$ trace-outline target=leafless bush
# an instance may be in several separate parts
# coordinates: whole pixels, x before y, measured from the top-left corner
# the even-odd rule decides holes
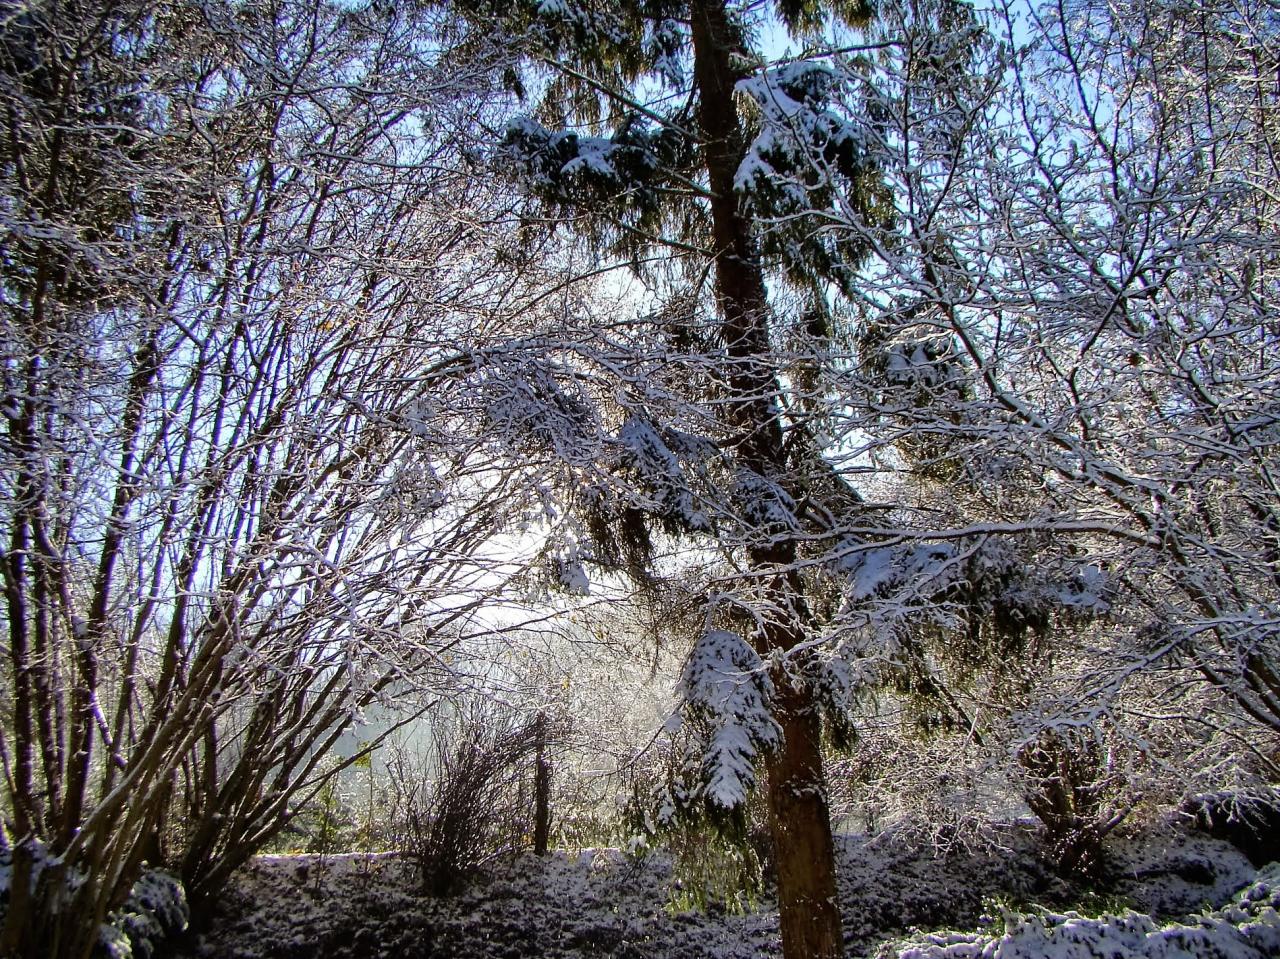
[[[419,872],[425,893],[441,897],[456,892],[476,871],[495,858],[522,848],[533,829],[534,817],[532,784],[540,750],[545,748],[549,725],[543,716],[523,717],[490,703],[464,705],[450,715],[439,715],[431,722],[429,743],[419,751],[400,746],[387,765],[393,812],[405,854]]]
[[[997,825],[1015,818],[1021,810],[1001,768],[989,751],[957,738],[910,736],[894,726],[892,715],[882,722],[867,722],[860,730],[856,749],[832,757],[832,816],[844,829],[873,836],[890,830],[899,842],[939,854],[977,852],[998,847],[1004,840]]]

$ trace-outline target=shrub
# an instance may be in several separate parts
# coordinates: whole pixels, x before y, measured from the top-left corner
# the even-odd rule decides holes
[[[395,751],[387,766],[394,814],[402,832],[401,846],[420,874],[424,892],[438,897],[455,893],[478,869],[496,856],[522,848],[531,831],[532,820],[526,783],[546,734],[545,725],[536,718],[526,721],[496,706],[474,704],[432,721],[430,744],[424,753],[415,754],[404,748]]]

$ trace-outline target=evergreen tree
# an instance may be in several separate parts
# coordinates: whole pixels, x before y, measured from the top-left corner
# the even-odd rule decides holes
[[[870,246],[846,231],[835,238],[821,230],[822,215],[835,204],[877,228],[888,226],[888,200],[866,146],[869,118],[833,108],[837,74],[816,58],[766,66],[752,41],[755,30],[784,26],[797,38],[829,23],[862,28],[871,13],[864,4],[782,4],[765,9],[709,0],[636,4],[559,3],[473,4],[470,11],[478,24],[499,19],[550,72],[509,80],[518,95],[539,89],[538,114],[511,123],[497,153],[531,198],[530,223],[550,211],[653,279],[652,260],[666,250],[685,284],[653,316],[637,319],[628,342],[652,350],[649,368],[660,381],[635,387],[645,373],[614,386],[626,398],[593,406],[581,393],[583,356],[558,364],[540,352],[519,373],[526,413],[496,417],[560,453],[587,531],[557,566],[563,583],[581,589],[583,559],[623,566],[642,581],[655,576],[654,537],[664,531],[710,543],[738,572],[734,585],[706,603],[684,676],[685,715],[706,734],[694,777],[671,792],[668,815],[693,806],[723,819],[737,816],[764,766],[786,956],[840,956],[842,941],[822,749],[822,717],[848,687],[814,651],[822,630],[811,596],[838,517],[861,508],[861,497],[822,458],[822,408],[814,378],[835,333],[830,296],[851,287]],[[710,317],[696,307],[706,285],[717,307]]]

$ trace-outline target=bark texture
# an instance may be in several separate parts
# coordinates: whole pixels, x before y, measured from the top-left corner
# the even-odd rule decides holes
[[[834,865],[834,848],[827,802],[818,717],[802,693],[788,689],[780,695],[779,721],[783,730],[783,748],[771,758],[768,768],[768,794],[770,826],[776,864],[783,953],[788,959],[804,957],[840,957],[843,953],[841,919],[838,907]]]

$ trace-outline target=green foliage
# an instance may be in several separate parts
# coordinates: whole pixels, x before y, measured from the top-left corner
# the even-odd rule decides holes
[[[353,824],[357,819],[354,808],[346,797],[341,793],[337,776],[328,778],[309,807],[311,830],[306,840],[304,851],[326,855],[354,846],[357,836],[357,831]]]
[[[305,853],[326,855],[360,848],[364,829],[365,816],[351,796],[344,792],[337,776],[331,776],[311,798],[299,808],[285,828],[262,848],[265,853]]]
[[[607,0],[566,0],[562,2],[543,0],[519,0],[513,4],[496,0],[465,0],[449,5],[475,22],[499,26],[535,57],[554,59],[564,58],[599,83],[614,86],[634,82],[654,69],[654,64],[668,60],[678,51],[680,30],[678,26],[686,5],[672,0],[645,0],[639,3],[614,3]]]
[[[816,62],[802,61],[768,68],[742,81],[738,88],[747,95],[742,105],[750,143],[734,184],[745,212],[755,219],[762,255],[779,266],[796,289],[811,294],[816,284],[830,282],[848,296],[855,292],[858,280],[857,269],[873,250],[867,238],[872,233],[886,233],[894,222],[892,198],[882,180],[872,144],[875,138],[872,114],[854,92],[840,83],[831,67]],[[829,215],[838,209],[840,217],[854,217],[867,231],[822,229]],[[824,298],[819,295],[816,303],[825,306]]]
[[[1114,891],[1085,886],[1072,888],[1068,896],[1051,908],[1020,896],[1010,895],[991,896],[983,900],[983,912],[993,915],[1016,913],[1032,915],[1047,915],[1057,910],[1068,909],[1089,919],[1100,919],[1109,915],[1123,915],[1137,911],[1137,905],[1132,898]]]
[[[723,911],[735,914],[745,914],[756,907],[763,885],[762,865],[756,850],[748,843],[729,840],[724,834],[692,826],[684,826],[667,835],[665,843],[673,858],[673,883],[668,906],[672,912],[703,911]]]
[[[685,4],[657,1],[632,4],[557,3],[463,4],[470,16],[496,21],[520,39],[530,64],[553,64],[552,72],[539,83],[533,117],[520,118],[508,128],[499,152],[500,161],[536,200],[559,217],[574,215],[575,229],[598,244],[639,264],[648,250],[663,247],[710,252],[704,162],[687,68],[691,52]],[[822,230],[818,218],[838,207],[881,233],[892,223],[892,203],[859,125],[870,122],[874,112],[858,100],[834,107],[834,73],[816,63],[800,63],[752,76],[753,68],[743,66],[743,88],[757,97],[755,107],[742,100],[748,125],[742,147],[753,140],[758,169],[738,184],[745,212],[754,219],[759,248],[806,296],[817,296],[820,282],[832,282],[847,292],[854,288],[857,267],[871,249],[858,232]],[[830,19],[863,27],[870,21],[871,7],[861,0],[851,3],[783,3],[777,12],[794,32],[814,31]],[[735,48],[744,65],[758,62],[748,47],[746,24],[733,22],[734,37],[722,40]],[[771,114],[770,87],[804,108],[780,118]],[[513,74],[503,82],[523,97],[532,86]],[[606,137],[567,129],[574,124],[613,131]]]
[[[673,880],[668,907],[674,912],[718,910],[741,914],[754,908],[762,889],[766,843],[761,840],[765,810],[763,799],[756,795],[731,810],[695,800],[698,788],[684,781],[690,770],[671,759],[666,764],[666,785],[658,786],[643,777],[636,782],[622,821],[628,835],[631,855],[646,855],[663,848],[672,856]],[[655,817],[653,810],[662,807]]]
[[[659,125],[633,111],[621,116],[609,137],[590,136],[569,130],[554,132],[532,118],[522,117],[509,124],[497,154],[498,167],[514,177],[524,190],[546,207],[562,215],[590,213],[592,219],[579,225],[593,241],[635,259],[661,235],[669,235],[666,197],[693,175],[694,149],[690,139],[678,128]]]
[[[777,5],[779,15],[793,34],[801,34],[819,31],[832,19],[857,27],[866,26],[874,15],[874,5],[868,0],[839,0],[824,2],[820,0],[781,0]]]
[[[555,810],[551,846],[568,849],[611,848],[623,845],[629,837],[625,819],[614,809],[605,810],[599,807],[566,801],[562,793],[557,795],[554,801]]]

